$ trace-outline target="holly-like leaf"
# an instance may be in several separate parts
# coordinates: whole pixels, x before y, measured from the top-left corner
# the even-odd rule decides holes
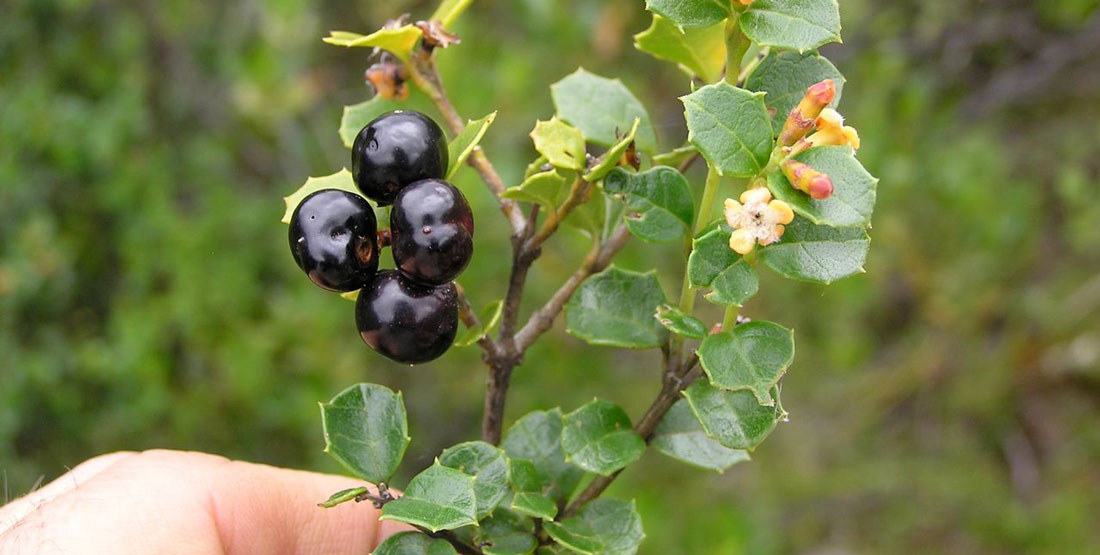
[[[545,494],[550,485],[544,482],[534,464],[529,459],[509,458],[508,463],[509,480],[514,491],[511,508],[516,511],[529,516],[546,520],[551,520],[556,516],[558,508],[554,501]]]
[[[615,169],[604,179],[604,191],[623,200],[631,210],[624,216],[628,229],[636,236],[644,240],[654,242],[668,242],[682,237],[690,228],[693,219],[694,209],[691,191],[685,178],[676,169],[660,166],[641,173],[633,173],[620,168]]]
[[[407,430],[406,413],[401,394],[380,385],[363,383],[346,389],[327,403],[321,403],[323,433],[326,443],[325,451],[358,477],[373,483],[386,482],[396,470],[410,440]]]
[[[499,325],[502,314],[503,300],[498,300],[485,307],[479,315],[479,326],[467,329],[454,341],[453,345],[457,347],[464,347],[472,345],[476,343],[483,338],[494,332]]]
[[[518,420],[510,427],[501,444],[510,459],[527,459],[534,464],[541,482],[547,485],[548,490],[544,495],[554,500],[562,500],[569,497],[578,484],[583,474],[580,469],[566,462],[561,446],[562,416],[561,410],[556,408],[551,410],[531,412]]]
[[[747,390],[755,394],[758,404],[771,406],[774,402],[769,392],[777,383],[793,360],[795,348],[792,331],[776,324],[764,321],[755,321],[736,326],[733,330],[708,336],[702,343],[698,350],[701,365],[709,378],[712,386],[728,390]]]
[[[477,505],[477,516],[482,519],[491,512],[508,493],[508,464],[503,452],[499,448],[482,441],[472,441],[455,445],[443,451],[439,459],[442,465],[456,469],[475,477],[474,489]]]
[[[642,104],[620,80],[601,77],[581,68],[551,86],[551,94],[558,117],[580,129],[589,142],[609,147],[617,143],[621,134],[630,129],[636,117],[641,122],[636,137],[638,149],[651,153],[656,146],[656,139],[649,116]]]
[[[482,545],[482,552],[486,555],[526,555],[532,553],[538,547],[538,542],[534,535],[534,523],[528,518],[510,511],[502,510],[496,512],[490,517],[480,523],[477,533],[477,545]]]
[[[448,150],[450,159],[446,179],[451,180],[452,178],[484,136],[490,126],[494,122],[497,112],[493,112],[478,120],[469,120],[459,135],[449,143]]]
[[[315,192],[327,189],[338,189],[362,196],[355,184],[351,172],[344,168],[333,174],[320,177],[311,177],[306,180],[305,184],[288,196],[284,197],[285,209],[281,222],[285,224],[289,224],[296,208],[306,197]]]
[[[838,279],[862,272],[871,239],[862,228],[834,228],[814,225],[803,219],[797,218],[787,228],[781,242],[770,246],[760,251],[759,256],[768,267],[788,278],[816,283],[827,284]]]
[[[750,90],[766,92],[765,105],[774,111],[772,115],[774,132],[779,133],[790,110],[798,104],[810,86],[825,79],[832,79],[836,88],[836,94],[830,106],[835,107],[841,98],[845,79],[830,61],[815,53],[801,54],[789,51],[776,51],[769,54],[746,79],[745,87]]]
[[[801,53],[815,49],[824,44],[832,42],[840,42],[841,22],[837,0],[756,0],[740,15],[740,25],[746,36],[759,45],[795,50]]]
[[[328,37],[323,38],[324,42],[329,44],[348,47],[358,47],[381,48],[390,52],[404,63],[408,64],[411,51],[422,35],[422,30],[414,25],[407,25],[392,29],[381,29],[368,35],[342,31],[332,31]]]
[[[646,0],[646,9],[669,20],[677,26],[684,28],[693,28],[711,26],[724,20],[730,16],[730,1],[726,0]]]
[[[351,501],[360,495],[369,491],[367,487],[356,487],[342,490],[333,494],[325,501],[318,504],[320,507],[327,508],[331,508],[346,502]]]
[[[629,418],[622,408],[610,402],[596,399],[563,416],[562,447],[566,456],[566,460],[585,470],[606,476],[638,460],[645,451],[645,441],[634,431]]]
[[[599,498],[585,504],[575,517],[566,519],[559,523],[548,522],[544,525],[547,532],[555,541],[579,553],[598,555],[634,555],[645,536],[642,526],[641,519],[636,510],[634,502],[605,498]]]
[[[654,270],[648,273],[633,272],[612,266],[600,273],[590,277],[579,287],[566,306],[566,331],[590,344],[642,349],[660,347],[668,332],[652,318],[656,308],[667,301]]]
[[[440,21],[445,28],[450,28],[454,22],[468,6],[474,0],[443,0],[429,19],[435,21]]]
[[[788,203],[796,213],[817,224],[836,227],[869,226],[876,200],[878,180],[865,169],[855,157],[851,148],[847,146],[827,146],[810,149],[798,155],[794,158],[809,165],[817,171],[827,174],[833,180],[834,192],[828,199],[817,200],[791,186],[781,171],[768,175],[768,187],[776,197]]]
[[[526,178],[522,184],[506,189],[502,197],[524,202],[536,203],[553,210],[564,198],[568,190],[566,186],[566,178],[556,170],[551,170],[532,174]]]
[[[712,291],[705,296],[709,301],[726,306],[740,306],[757,293],[759,284],[756,272],[743,258],[729,247],[730,232],[720,225],[695,239],[693,243],[693,249],[688,262],[688,276],[690,285],[695,288],[711,287]]]
[[[726,53],[724,23],[718,23],[707,27],[682,29],[669,20],[654,14],[651,26],[646,30],[634,36],[635,47],[658,58],[674,62],[690,76],[697,76],[707,83],[717,81],[722,75],[725,63]]]
[[[763,93],[754,93],[723,82],[703,87],[681,98],[685,108],[685,116],[689,133],[688,137],[712,167],[721,174],[739,177],[748,177],[758,174],[766,164],[773,148],[773,134],[770,117],[765,106]]]
[[[773,388],[771,395],[775,402],[772,406],[761,405],[753,394],[747,390],[735,391],[724,390],[698,380],[689,387],[684,393],[690,407],[706,434],[727,448],[752,451],[773,431],[777,423],[786,416],[780,403],[778,388]]]
[[[420,532],[407,531],[395,534],[384,541],[373,551],[371,555],[456,555],[457,553],[453,546],[445,540],[432,538]]]
[[[414,477],[410,482],[403,497],[387,503],[383,506],[381,520],[391,520],[421,526],[433,532],[446,529],[453,529],[477,523],[477,503],[475,491],[475,477],[458,470],[444,466],[437,460],[433,465]]]
[[[706,325],[700,320],[682,312],[680,309],[667,305],[658,306],[655,316],[662,326],[672,332],[687,338],[700,340],[704,338],[707,333]]]
[[[628,132],[623,136],[602,155],[597,163],[584,174],[583,178],[590,183],[597,181],[603,178],[613,169],[619,164],[624,154],[628,149],[631,143],[635,141],[636,136],[640,123],[640,119],[635,119]]]
[[[660,452],[673,458],[698,467],[715,471],[721,473],[732,465],[749,460],[749,455],[745,450],[731,449],[722,445],[715,439],[708,437],[692,412],[687,399],[679,399],[661,420],[654,432],[650,445]]]
[[[580,170],[584,166],[586,157],[585,144],[584,138],[580,130],[554,116],[548,121],[538,121],[530,134],[536,149],[550,164],[556,167],[576,170]]]

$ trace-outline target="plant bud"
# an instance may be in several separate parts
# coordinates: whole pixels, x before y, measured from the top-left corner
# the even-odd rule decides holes
[[[833,194],[834,187],[830,177],[824,173],[816,171],[807,164],[789,159],[783,162],[782,170],[792,186],[808,194],[814,199],[821,200],[828,198]]]
[[[806,135],[813,126],[815,121],[828,104],[834,100],[836,91],[834,82],[830,79],[826,79],[809,87],[805,95],[797,106],[790,111],[779,136],[780,146],[792,146]]]

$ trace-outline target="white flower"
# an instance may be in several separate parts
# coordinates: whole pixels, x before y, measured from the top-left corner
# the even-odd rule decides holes
[[[742,255],[746,255],[753,250],[756,244],[766,246],[779,241],[785,230],[785,225],[793,221],[794,213],[788,204],[780,200],[773,200],[770,191],[762,186],[744,191],[740,197],[740,202],[732,199],[726,199],[724,207],[724,215],[728,225],[734,229],[730,239],[730,248]]]

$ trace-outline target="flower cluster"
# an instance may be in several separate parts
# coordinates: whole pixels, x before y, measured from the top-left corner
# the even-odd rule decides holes
[[[732,199],[725,199],[724,214],[727,224],[734,229],[729,242],[730,248],[741,255],[745,255],[754,250],[756,243],[765,246],[778,242],[785,230],[785,225],[793,221],[794,214],[790,206],[784,201],[772,198],[770,191],[764,187],[756,187],[747,190],[740,195],[740,202]]]
[[[798,105],[790,111],[780,134],[779,141],[787,158],[782,163],[782,171],[792,186],[818,200],[828,199],[834,192],[833,180],[828,175],[790,157],[811,148],[823,146],[850,146],[854,149],[859,149],[860,141],[858,133],[853,127],[845,125],[842,114],[826,106],[835,99],[835,85],[832,80],[826,79],[809,87],[805,95]]]

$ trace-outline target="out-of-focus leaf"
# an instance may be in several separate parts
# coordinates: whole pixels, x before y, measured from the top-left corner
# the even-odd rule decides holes
[[[339,491],[333,494],[325,501],[319,504],[320,507],[327,508],[331,508],[346,502],[354,500],[358,496],[369,491],[367,487],[357,487]]]
[[[284,197],[285,209],[281,222],[288,225],[292,218],[294,211],[307,196],[318,191],[328,189],[338,189],[362,196],[355,184],[351,172],[344,168],[334,174],[318,177],[311,177],[306,180],[305,184],[289,195]]]
[[[422,30],[414,25],[407,25],[392,29],[381,29],[368,35],[342,31],[332,31],[328,37],[322,38],[325,43],[341,46],[352,47],[358,47],[381,48],[390,52],[403,62],[408,64],[411,51],[422,35]]]
[[[551,93],[558,117],[580,129],[588,141],[609,147],[617,143],[621,134],[630,129],[636,117],[640,122],[636,137],[638,149],[651,153],[656,146],[656,139],[649,115],[641,103],[620,80],[601,77],[581,68],[551,86]]]
[[[705,82],[715,82],[721,77],[726,60],[725,25],[721,22],[707,27],[682,29],[669,20],[654,14],[651,26],[646,30],[634,36],[635,47],[658,58],[671,61],[678,64],[689,76],[698,76]]]
[[[443,0],[429,19],[435,21],[440,21],[445,28],[450,28],[454,22],[468,6],[474,0]]]
[[[472,328],[468,328],[454,341],[453,345],[457,347],[464,347],[472,345],[476,343],[483,338],[494,332],[499,325],[502,314],[503,300],[498,300],[485,307],[479,315],[479,326]]]
[[[507,510],[498,510],[491,516],[480,523],[477,533],[477,545],[483,545],[482,550],[485,555],[526,555],[532,553],[538,545],[538,541],[534,534],[534,523],[528,518]]]
[[[685,28],[705,27],[721,22],[730,16],[730,1],[726,0],[646,0],[646,9],[668,19],[677,26]]]

